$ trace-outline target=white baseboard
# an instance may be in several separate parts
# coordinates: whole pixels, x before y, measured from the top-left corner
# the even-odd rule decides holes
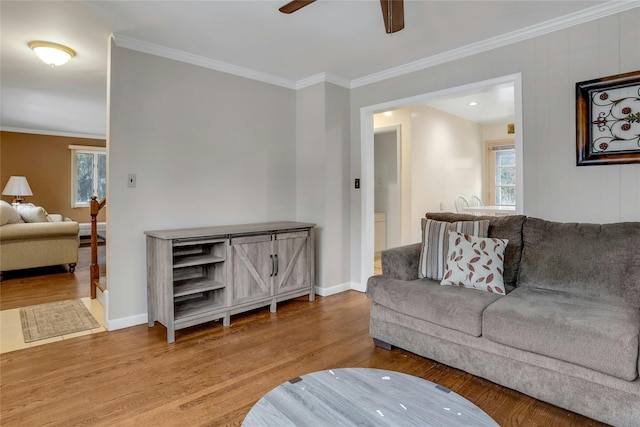
[[[148,323],[148,317],[147,313],[144,313],[122,318],[108,320],[107,330],[112,331],[117,330]]]
[[[351,289],[354,290],[361,292],[366,292],[367,288],[366,282],[365,284],[363,284],[355,282],[351,282]]]
[[[105,319],[106,330],[112,331],[142,324],[148,323],[148,314],[146,313],[110,320]],[[325,297],[350,290],[354,290],[362,292],[366,292],[366,284],[364,287],[355,282],[347,282],[341,284],[329,287],[316,287],[315,292],[317,295]],[[107,313],[108,299],[106,297],[106,304],[101,302],[105,308],[105,313]],[[109,291],[105,291],[106,294]]]
[[[358,283],[352,282],[346,282],[341,284],[340,284],[329,287],[316,287],[315,292],[317,295],[325,297],[350,290],[356,290],[362,292],[366,291],[366,285],[363,289]]]

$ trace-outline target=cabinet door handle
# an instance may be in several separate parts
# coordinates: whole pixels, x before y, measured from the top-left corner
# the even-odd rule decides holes
[[[279,275],[278,274],[279,269],[278,260],[278,256],[279,255],[275,254],[275,276]]]
[[[274,274],[274,259],[273,255],[270,255],[271,261],[271,269],[270,276],[271,278]]]

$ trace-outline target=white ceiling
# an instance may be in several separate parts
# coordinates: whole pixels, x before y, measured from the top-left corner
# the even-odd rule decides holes
[[[474,122],[481,123],[511,122],[515,120],[515,95],[513,83],[509,83],[484,87],[480,89],[466,92],[462,94],[442,97],[430,99],[426,104],[438,109]],[[472,101],[476,105],[470,105]]]
[[[445,58],[453,52],[472,51],[507,40],[529,37],[536,32],[557,29],[566,23],[581,22],[618,11],[610,5],[617,3],[617,9],[638,7],[640,2],[566,1],[405,1],[405,29],[392,35],[385,34],[379,0],[344,1],[320,0],[291,15],[283,15],[276,9],[288,1],[12,1],[2,0],[0,4],[1,26],[0,99],[2,103],[0,122],[2,129],[17,130],[23,129],[64,134],[106,135],[106,111],[107,46],[110,34],[116,34],[116,41],[122,46],[160,53],[165,56],[186,58],[191,62],[293,88],[325,79],[351,88],[414,67],[424,67],[432,58]],[[76,50],[77,56],[64,66],[52,68],[42,64],[26,45],[29,40],[44,40],[64,44]]]

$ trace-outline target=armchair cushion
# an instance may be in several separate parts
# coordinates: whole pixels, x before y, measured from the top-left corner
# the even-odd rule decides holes
[[[3,200],[0,200],[0,226],[7,224],[11,224],[24,223],[22,218],[16,209],[7,202]]]

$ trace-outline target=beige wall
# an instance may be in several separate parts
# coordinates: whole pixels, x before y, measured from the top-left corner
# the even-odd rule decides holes
[[[90,222],[90,208],[71,208],[70,194],[71,190],[71,157],[68,145],[105,146],[106,142],[102,140],[10,132],[0,132],[0,184],[3,190],[11,175],[25,176],[33,193],[26,201],[43,207],[50,213],[58,213],[79,222]],[[1,196],[4,201],[11,202],[13,196]],[[99,217],[99,221],[104,221],[104,210]]]

